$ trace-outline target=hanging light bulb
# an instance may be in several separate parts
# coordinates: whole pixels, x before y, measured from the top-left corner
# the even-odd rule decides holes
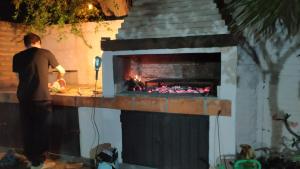
[[[92,3],[88,3],[88,9],[91,10],[93,9],[93,4]]]

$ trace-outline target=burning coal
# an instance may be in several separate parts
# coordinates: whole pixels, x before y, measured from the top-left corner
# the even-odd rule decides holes
[[[173,84],[165,82],[160,82],[155,85],[148,86],[147,83],[142,82],[141,78],[138,76],[133,77],[135,78],[131,78],[125,82],[125,86],[127,87],[127,91],[133,91],[138,92],[136,91],[142,92],[146,92],[150,94],[152,93],[169,94],[200,94],[203,96],[207,96],[211,95],[213,89],[211,85],[199,86],[179,85],[174,85],[174,82]]]

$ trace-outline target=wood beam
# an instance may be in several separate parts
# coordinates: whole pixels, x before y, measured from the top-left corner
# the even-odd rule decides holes
[[[218,35],[204,35],[200,36],[180,37],[160,38],[138,39],[111,40],[107,39],[108,38],[103,38],[101,42],[101,47],[103,51],[112,51],[129,50],[133,50],[156,49],[166,49],[187,48],[218,47],[235,46],[238,44],[235,42],[231,34],[220,34]]]

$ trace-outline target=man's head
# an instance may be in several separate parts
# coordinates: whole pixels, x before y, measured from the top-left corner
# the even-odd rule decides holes
[[[24,45],[27,47],[25,48],[36,47],[40,48],[41,46],[41,38],[37,35],[33,33],[29,33],[25,35],[24,38]]]

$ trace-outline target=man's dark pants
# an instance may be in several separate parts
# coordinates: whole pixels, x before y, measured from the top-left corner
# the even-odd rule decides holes
[[[21,101],[20,104],[21,114],[21,118],[23,130],[23,144],[24,152],[26,156],[33,166],[37,166],[44,162],[45,158],[45,152],[48,150],[49,144],[50,125],[52,113],[52,108],[51,101]]]

